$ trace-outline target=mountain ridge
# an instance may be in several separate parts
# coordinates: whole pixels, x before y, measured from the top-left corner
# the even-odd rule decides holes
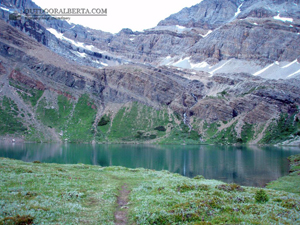
[[[298,43],[299,39],[299,4],[295,1],[272,1],[268,0],[258,1],[208,1],[204,0],[189,9],[195,8],[191,13],[191,17],[197,15],[199,20],[208,19],[197,11],[205,11],[208,6],[210,10],[210,16],[220,17],[224,24],[218,25],[212,30],[203,27],[183,27],[178,23],[166,26],[160,26],[140,32],[134,32],[129,29],[124,29],[115,35],[75,25],[71,25],[64,21],[49,21],[43,24],[47,29],[39,32],[43,34],[43,39],[48,41],[44,44],[56,52],[80,64],[99,68],[108,65],[117,65],[131,63],[148,63],[154,65],[169,65],[195,69],[195,70],[214,71],[204,67],[207,63],[211,68],[215,65],[221,66],[228,60],[233,58],[239,60],[239,72],[249,72],[253,66],[258,69],[252,75],[278,61],[287,64],[297,60],[300,52]],[[267,71],[258,75],[267,78],[284,79],[295,73],[300,69],[300,65],[296,64],[288,70],[281,70],[277,66],[277,70]],[[223,9],[232,8],[232,12],[214,11],[216,7]],[[230,71],[233,65],[226,65],[220,72]],[[13,24],[21,29],[25,26],[25,21],[20,24]],[[182,65],[181,61],[189,58],[188,62]],[[183,20],[179,11],[176,15]],[[285,41],[285,36],[290,37]],[[214,25],[213,19],[210,25]],[[47,33],[51,30],[50,35]],[[290,18],[284,16],[291,16]]]
[[[202,27],[161,26],[141,32],[135,32],[125,28],[115,35],[57,21],[47,23],[22,19],[12,22],[4,11],[0,25],[0,64],[1,134],[20,138],[26,140],[47,142],[51,141],[116,143],[173,143],[190,144],[209,143],[232,144],[245,143],[260,144],[271,144],[282,143],[299,144],[299,122],[300,88],[297,74],[299,53],[297,20],[290,28],[290,22],[279,21],[275,19],[238,19],[217,27],[210,33]],[[247,43],[246,38],[241,45],[237,45],[238,40],[259,33],[261,28],[268,37],[263,43],[268,46],[255,54],[242,54],[238,51]],[[280,67],[287,74],[296,73],[284,80],[267,79],[257,76]],[[235,11],[240,7],[241,11],[236,17],[243,16],[243,7],[248,1],[225,1],[231,4],[235,3]],[[285,48],[281,58],[271,56],[271,53],[289,44],[290,48]],[[273,32],[279,34],[277,39],[272,36]],[[256,43],[257,37],[248,39]],[[198,5],[210,3],[204,0]],[[248,30],[248,36],[240,35]],[[20,1],[14,4],[25,5]],[[206,46],[202,43],[213,43]],[[270,52],[267,57],[264,52]],[[288,38],[281,39],[287,34]],[[191,65],[197,65],[194,69]]]

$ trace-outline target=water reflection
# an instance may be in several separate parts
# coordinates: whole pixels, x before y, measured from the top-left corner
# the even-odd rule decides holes
[[[77,164],[78,163],[91,164],[105,166],[123,166],[131,168],[136,168],[140,167],[158,170],[167,170],[190,177],[201,175],[209,179],[217,179],[229,183],[237,183],[242,185],[257,186],[263,186],[268,182],[288,173],[288,163],[286,158],[291,155],[300,153],[300,148],[294,147],[263,147],[253,146],[249,147],[245,146],[209,146],[205,145],[197,146],[190,146],[168,145],[164,146],[148,145],[98,145],[76,144],[26,144],[22,143],[6,144],[2,143],[0,146],[0,156],[29,161],[39,160],[40,162]]]

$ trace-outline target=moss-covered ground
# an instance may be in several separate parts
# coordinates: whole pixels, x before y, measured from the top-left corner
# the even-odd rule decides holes
[[[28,163],[4,158],[0,158],[0,224],[16,224],[21,221],[34,224],[114,224],[115,220],[114,214],[118,207],[117,200],[121,187],[125,185],[129,190],[128,203],[126,207],[128,224],[300,224],[300,195],[277,190],[243,187],[236,184],[227,184],[214,180],[207,180],[200,176],[192,179],[164,171],[156,171],[144,169],[130,169],[122,167],[104,167],[80,164],[72,165],[52,164],[38,163],[40,162]]]
[[[93,124],[97,113],[97,108],[92,100],[87,95],[83,95],[79,98],[77,102],[73,101],[62,95],[58,95],[57,100],[57,108],[51,107],[51,105],[47,104],[46,99],[42,98],[39,102],[36,112],[37,112],[38,118],[43,124],[51,128],[55,128],[56,132],[60,134],[62,139],[71,142],[90,142],[93,140],[94,134]]]
[[[167,109],[156,110],[151,107],[134,102],[130,106],[126,107],[122,107],[118,112],[114,118],[112,122],[110,131],[107,135],[111,142],[120,141],[142,141],[154,139],[164,136],[166,134],[165,130],[172,118],[168,115]],[[154,129],[160,126],[164,127],[165,129],[161,130]]]
[[[1,99],[0,102],[0,135],[7,134],[21,134],[27,131],[27,128],[23,125],[20,114],[21,114],[17,106],[14,101],[9,98],[4,96],[1,102]]]
[[[44,92],[43,90],[34,89],[19,82],[12,80],[9,81],[9,82],[11,86],[15,87],[17,90],[17,92],[22,99],[27,103],[34,107],[37,103],[39,99],[40,99]]]

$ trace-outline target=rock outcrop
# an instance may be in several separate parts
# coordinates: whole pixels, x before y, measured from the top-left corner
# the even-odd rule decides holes
[[[197,27],[207,29],[214,29],[231,21],[235,17],[235,13],[238,11],[238,7],[244,2],[241,0],[213,0],[211,1],[203,1],[200,3],[189,8],[184,8],[179,12],[172,15],[164,20],[160,21],[158,25],[161,26],[178,25],[186,27]]]

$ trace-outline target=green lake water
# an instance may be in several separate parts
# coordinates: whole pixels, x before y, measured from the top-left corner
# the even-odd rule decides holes
[[[47,144],[25,143],[0,143],[0,157],[6,157],[31,162],[36,160],[49,163],[74,164],[80,163],[104,166],[122,166],[130,168],[137,168],[141,167],[149,169],[162,170],[166,170],[186,176],[191,177],[198,175],[202,175],[208,179],[214,179],[221,180],[228,183],[235,183],[247,186],[263,186],[267,183],[280,177],[288,174],[289,168],[287,158],[288,156],[300,153],[300,147],[248,146],[227,146],[205,145],[122,145],[111,144],[109,145],[75,144]]]

